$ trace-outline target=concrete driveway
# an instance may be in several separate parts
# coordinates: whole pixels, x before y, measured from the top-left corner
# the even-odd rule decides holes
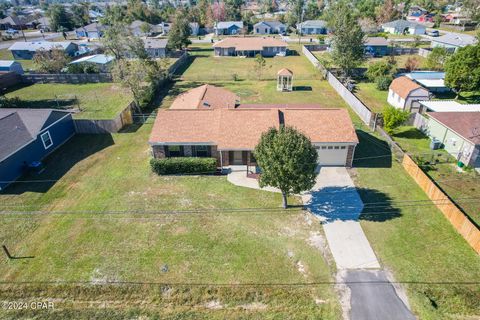
[[[363,209],[363,203],[345,167],[322,167],[317,177],[315,186],[309,193],[302,195],[302,199],[307,208],[314,214],[318,216],[322,222],[328,243],[338,268],[341,269],[358,269],[369,268],[378,269],[380,266],[374,253],[360,225],[358,219]]]

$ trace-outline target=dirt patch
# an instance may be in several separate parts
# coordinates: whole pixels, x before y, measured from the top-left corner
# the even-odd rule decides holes
[[[268,306],[266,304],[259,302],[254,302],[252,303],[241,305],[239,307],[244,310],[254,311],[257,310],[266,310]]]
[[[208,302],[204,306],[208,309],[216,310],[224,308],[222,307],[224,306],[220,303],[221,302],[217,300],[213,300]]]
[[[341,306],[342,312],[342,316],[344,320],[349,320],[349,315],[351,308],[351,291],[349,287],[345,284],[342,284],[345,280],[347,270],[341,270],[337,272],[336,279],[337,284],[335,286],[335,290],[337,293],[339,297],[339,301]]]
[[[306,277],[307,275],[307,270],[305,266],[302,262],[302,261],[298,260],[296,264],[297,270],[301,273]]]

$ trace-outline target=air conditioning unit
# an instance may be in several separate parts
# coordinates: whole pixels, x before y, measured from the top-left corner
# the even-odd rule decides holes
[[[430,149],[432,150],[436,150],[441,148],[442,146],[442,142],[439,140],[435,138],[433,138],[430,143]]]

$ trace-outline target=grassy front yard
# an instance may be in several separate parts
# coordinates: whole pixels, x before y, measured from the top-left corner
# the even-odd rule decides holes
[[[419,319],[474,319],[480,317],[480,258],[454,229],[439,210],[435,208],[423,192],[396,161],[391,159],[389,148],[385,142],[373,135],[360,131],[360,143],[356,150],[355,168],[351,170],[364,203],[373,203],[365,206],[361,224],[377,256],[383,265],[394,274],[396,281],[403,282],[406,288],[410,304]]]
[[[206,176],[160,177],[151,173],[148,162],[150,156],[147,141],[152,125],[145,125],[134,131],[110,135],[78,135],[47,160],[47,169],[41,175],[24,178],[38,180],[38,183],[17,183],[0,195],[3,210],[27,211],[70,212],[70,214],[30,215],[8,214],[0,217],[0,242],[7,244],[14,255],[35,257],[8,261],[0,257],[0,281],[88,281],[98,285],[66,284],[62,286],[35,285],[28,286],[0,285],[0,300],[56,299],[57,318],[107,318],[131,316],[184,317],[221,319],[228,317],[290,318],[294,317],[332,319],[340,319],[340,312],[332,285],[303,286],[294,284],[331,281],[334,270],[320,249],[325,246],[321,225],[300,209],[280,210],[281,198],[279,194],[233,186],[222,176]],[[127,284],[112,286],[98,286],[109,281],[174,283],[169,285]],[[165,214],[164,210],[200,210],[192,213]],[[291,204],[298,204],[299,200],[292,197]],[[273,286],[281,283],[287,286]]]
[[[407,126],[398,128],[394,134],[393,137],[406,152],[426,160],[430,164],[425,168],[426,172],[450,197],[461,208],[480,226],[480,201],[476,200],[470,200],[464,198],[476,198],[480,188],[480,175],[474,170],[469,170],[461,172],[457,170],[455,159],[443,150],[430,150],[429,145],[431,140],[416,128]],[[440,160],[436,163],[435,159]]]
[[[255,58],[229,57],[213,57],[213,49],[210,47],[204,46],[193,47],[192,49],[202,49],[195,51],[190,51],[192,61],[190,65],[181,76],[183,80],[190,81],[229,81],[234,80],[234,77],[244,80],[276,79],[278,71],[283,68],[288,68],[292,70],[294,74],[294,79],[308,80],[319,79],[320,75],[306,58],[301,55],[291,55],[284,57],[265,58],[266,65],[260,75],[255,70]],[[292,47],[291,50],[297,49]]]
[[[118,84],[106,83],[91,83],[89,84],[36,84],[19,88],[6,94],[6,97],[11,98],[18,97],[22,102],[22,106],[32,108],[60,108],[65,109],[76,108],[80,108],[81,112],[75,114],[74,118],[93,119],[109,119],[113,118],[127,106],[132,100],[131,95],[128,90],[122,87]]]

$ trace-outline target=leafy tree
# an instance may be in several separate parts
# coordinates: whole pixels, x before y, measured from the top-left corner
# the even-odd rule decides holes
[[[89,19],[89,4],[87,3],[82,3],[81,5],[73,4],[70,9],[72,13],[72,20],[75,27],[80,27],[88,24],[90,20]]]
[[[100,17],[100,22],[105,25],[109,25],[110,26],[118,24],[125,24],[129,22],[127,17],[127,13],[125,8],[121,6],[117,5],[107,7],[104,14],[104,15],[101,19]]]
[[[395,19],[399,18],[400,14],[399,13],[396,9],[394,0],[385,0],[382,6],[377,8],[377,22],[381,24],[384,23],[395,20]]]
[[[396,128],[401,125],[406,121],[407,121],[409,116],[409,112],[398,109],[392,106],[388,106],[384,108],[383,113],[383,120],[384,128],[387,133],[392,134],[395,128]]]
[[[291,21],[290,25],[293,26],[297,23],[299,23],[303,21],[303,12],[305,4],[305,0],[289,0],[289,3],[291,7],[290,16]]]
[[[441,47],[434,47],[431,52],[426,59],[425,64],[425,68],[432,70],[443,70],[444,68],[445,63],[449,55],[448,51],[445,48]]]
[[[321,14],[321,10],[319,6],[317,1],[313,0],[309,0],[306,6],[304,13],[304,20],[313,20],[318,19],[318,18]]]
[[[50,50],[37,50],[33,58],[33,62],[37,67],[38,71],[46,73],[60,73],[63,68],[67,65],[70,60],[70,58],[62,49],[58,48],[54,48]]]
[[[363,45],[364,41],[364,34],[359,25],[357,20],[353,15],[349,4],[344,1],[340,1],[329,7],[329,18],[328,23],[332,31],[333,29],[332,44],[332,59],[346,75],[350,75],[352,69],[359,65],[364,60],[364,49]]]
[[[146,23],[143,23],[140,27],[141,32],[147,36],[149,35],[152,30],[152,26],[148,23],[144,22]]]
[[[67,69],[68,73],[76,74],[80,74],[84,73],[88,74],[99,73],[100,71],[98,67],[95,64],[82,62],[83,63],[68,64]]]
[[[470,18],[475,21],[480,21],[480,1],[478,0],[464,0],[462,3],[462,9],[464,9]]]
[[[275,187],[281,190],[283,199],[283,208],[287,208],[287,196],[290,194],[296,194],[312,188],[315,183],[317,160],[318,155],[310,140],[305,136],[292,127],[285,127],[283,126],[279,129],[273,128],[262,134],[259,144],[255,147],[254,154],[258,164],[262,171],[259,182],[260,187],[269,186]]]
[[[370,81],[375,81],[380,77],[393,77],[393,76],[397,71],[397,69],[395,65],[388,62],[389,61],[382,60],[377,62],[369,64],[366,74],[365,74]]]
[[[55,4],[50,6],[47,12],[47,15],[50,19],[50,25],[52,30],[59,31],[62,27],[68,30],[72,30],[74,25],[72,18],[72,16],[68,14],[63,5]]]
[[[454,54],[450,56],[445,64],[445,84],[457,92],[457,98],[461,91],[470,91],[477,90],[480,86],[480,43],[474,46],[472,45],[461,48]]]
[[[380,76],[375,80],[376,88],[379,90],[384,91],[388,90],[390,85],[393,80],[393,77],[389,76]]]
[[[243,0],[224,0],[225,4],[226,14],[228,20],[237,21],[241,20],[242,15],[241,12],[241,8],[243,4]]]
[[[264,69],[266,65],[266,61],[261,54],[257,54],[255,57],[254,64],[254,69],[257,74],[259,80],[260,80]]]
[[[168,45],[171,48],[180,50],[187,47],[191,42],[188,37],[191,35],[191,29],[189,25],[189,21],[186,12],[183,10],[179,10],[176,16],[172,26],[169,32]]]
[[[127,51],[128,45],[128,40],[130,36],[128,29],[125,24],[121,23],[116,23],[111,26],[105,30],[104,35],[101,40],[106,50],[106,52],[114,56],[117,61],[124,58]]]

